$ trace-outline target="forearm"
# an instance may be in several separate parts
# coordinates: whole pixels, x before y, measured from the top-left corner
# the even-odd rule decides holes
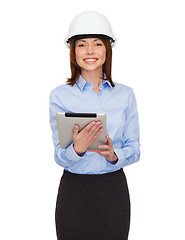
[[[77,162],[77,161],[81,160],[83,156],[84,156],[86,152],[79,155],[76,153],[73,147],[73,142],[68,148],[64,149],[62,149],[58,143],[55,147],[55,153],[54,155],[56,163],[63,167],[67,167],[71,166]]]
[[[133,144],[136,146],[126,146],[128,147],[114,149],[114,151],[116,154],[118,158],[116,165],[117,166],[119,165],[120,167],[124,167],[128,165],[130,165],[138,161],[139,161],[140,155],[140,144],[138,143]]]

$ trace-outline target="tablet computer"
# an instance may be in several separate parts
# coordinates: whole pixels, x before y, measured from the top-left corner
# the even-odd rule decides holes
[[[98,148],[98,145],[103,145],[107,144],[106,136],[107,132],[106,118],[106,114],[100,113],[71,113],[57,112],[56,115],[57,124],[59,140],[61,149],[62,148],[66,148],[73,142],[72,137],[72,135],[75,124],[79,124],[79,131],[80,131],[93,120],[96,121],[100,120],[102,125],[102,131],[98,136],[96,140],[86,149],[91,150],[100,150],[100,148]]]

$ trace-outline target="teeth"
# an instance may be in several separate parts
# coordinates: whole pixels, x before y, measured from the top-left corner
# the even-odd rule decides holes
[[[98,59],[85,59],[84,61],[93,62],[91,61],[96,61]]]

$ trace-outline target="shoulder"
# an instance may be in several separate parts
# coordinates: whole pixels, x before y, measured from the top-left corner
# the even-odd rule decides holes
[[[56,87],[51,90],[51,93],[56,93],[68,90],[69,89],[73,87],[70,85],[64,84],[62,84]]]
[[[51,90],[50,95],[50,96],[54,95],[58,96],[57,95],[61,96],[61,94],[64,94],[72,89],[72,86],[71,85],[63,84],[61,85],[60,85]]]
[[[115,84],[115,88],[114,86],[113,89],[116,88],[114,89],[118,91],[119,92],[123,92],[121,93],[125,92],[124,93],[129,95],[133,93],[133,88],[124,84],[114,81],[112,82]]]

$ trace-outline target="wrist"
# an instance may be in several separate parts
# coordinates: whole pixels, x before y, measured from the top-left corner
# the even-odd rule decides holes
[[[76,145],[75,147],[73,143],[73,148],[76,153],[80,156],[84,154],[85,152],[86,151],[81,151],[76,148]]]
[[[114,151],[114,156],[112,161],[111,162],[115,164],[116,163],[118,162],[118,158],[116,154],[115,153]]]

